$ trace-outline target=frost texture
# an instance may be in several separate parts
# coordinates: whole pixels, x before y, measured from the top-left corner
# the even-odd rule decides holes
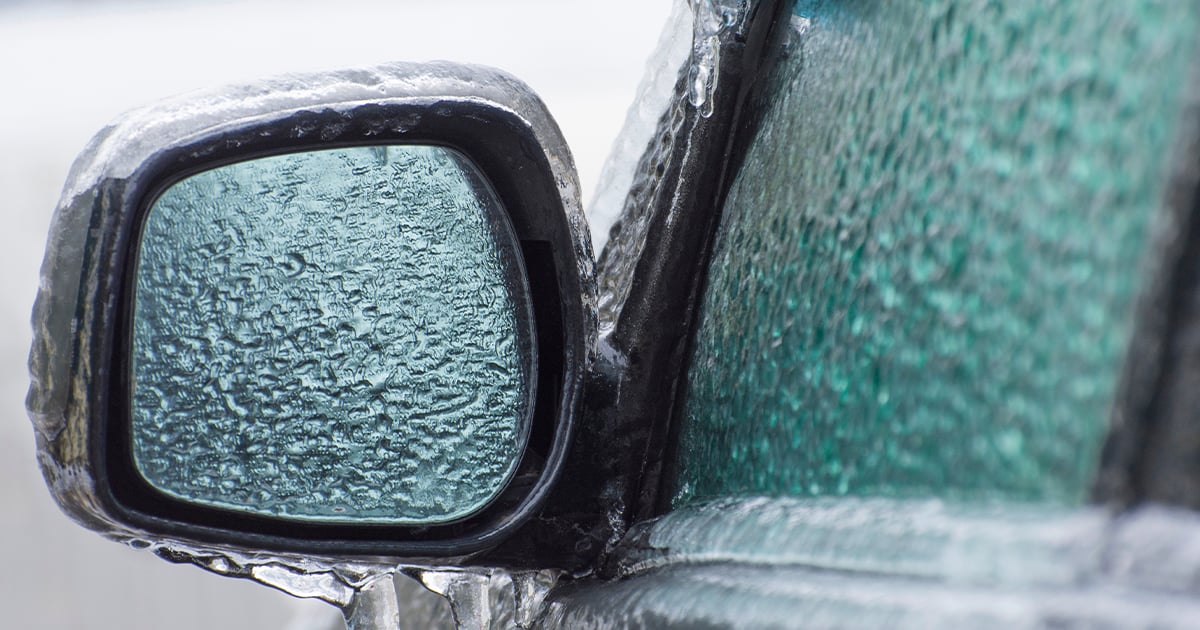
[[[691,366],[675,493],[676,504],[733,495],[861,495],[1017,498],[1073,503],[1086,497],[1122,363],[1150,224],[1160,211],[1170,154],[1200,24],[1200,13],[1146,0],[1095,7],[1027,2],[982,9],[976,2],[942,1],[914,6],[855,2],[798,4],[791,54],[781,60],[767,87],[770,105],[726,201],[710,267]],[[1121,24],[1121,37],[1109,37],[1113,24]]]
[[[670,142],[675,129],[663,121],[664,117],[673,118],[679,97],[680,76],[689,66],[692,44],[693,14],[686,0],[675,0],[674,7],[654,52],[650,55],[645,74],[622,127],[605,162],[596,191],[587,210],[593,245],[599,250],[605,247],[615,222],[642,208],[647,201],[627,201],[637,182],[639,191],[656,186],[652,170],[664,157],[648,159],[642,156],[659,151],[657,140]],[[634,204],[642,204],[636,208],[627,208]]]
[[[498,201],[466,159],[444,148],[407,146],[345,149],[270,157],[206,171],[172,186],[153,206],[145,225],[138,271],[133,346],[134,456],[139,470],[153,486],[185,500],[268,516],[327,522],[436,523],[467,516],[497,496],[514,469],[527,432],[534,376],[530,305],[512,234]]]
[[[689,108],[706,118],[712,115],[720,63],[719,42],[727,31],[740,32],[747,16],[745,4],[734,0],[690,0],[686,7],[678,5],[653,57],[655,61],[639,90],[638,101],[629,113],[625,125],[601,176],[600,190],[590,209],[596,229],[611,220],[612,225],[598,264],[601,269],[598,300],[601,333],[606,334],[615,326],[633,285],[635,270],[648,239],[655,196],[663,194],[663,179],[673,162],[681,158],[679,135],[684,132]],[[690,40],[690,50],[682,45]],[[610,219],[618,207],[619,215]]]

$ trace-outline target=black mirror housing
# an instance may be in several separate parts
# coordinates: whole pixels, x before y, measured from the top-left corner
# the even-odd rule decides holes
[[[43,474],[61,508],[84,525],[121,541],[160,539],[187,545],[214,545],[243,552],[272,551],[338,557],[409,558],[459,557],[493,548],[539,510],[560,472],[581,405],[582,379],[596,339],[595,292],[591,254],[573,163],[556,124],[530,89],[504,73],[483,67],[435,63],[386,65],[361,70],[293,76],[179,98],[132,112],[99,134],[75,163],[53,220],[35,310],[28,407],[34,422]],[[421,145],[450,148],[473,162],[502,203],[515,236],[531,301],[537,349],[536,385],[527,439],[505,487],[484,507],[460,519],[423,525],[387,523],[317,523],[221,509],[162,493],[137,473],[131,446],[131,313],[141,226],[160,192],[191,175],[243,161],[302,152],[392,145]]]

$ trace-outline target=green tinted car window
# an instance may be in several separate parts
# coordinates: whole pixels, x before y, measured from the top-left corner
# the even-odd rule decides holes
[[[675,504],[728,495],[885,495],[1080,501],[1091,482],[1124,352],[1149,228],[1157,212],[1194,51],[1200,5],[1142,0],[1115,3],[967,2],[882,3],[851,1],[801,2],[794,12],[789,50],[771,78],[769,108],[723,209],[692,361],[675,478]]]

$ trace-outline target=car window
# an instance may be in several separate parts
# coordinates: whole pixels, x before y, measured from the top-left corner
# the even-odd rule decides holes
[[[1087,498],[1128,340],[1148,235],[1160,204],[1200,21],[1198,6],[1140,0],[1120,3],[937,3],[800,2],[792,15],[791,42],[771,81],[765,117],[727,199],[711,262],[691,364],[672,495],[676,506],[729,495],[864,495],[1018,499],[1073,504]]]

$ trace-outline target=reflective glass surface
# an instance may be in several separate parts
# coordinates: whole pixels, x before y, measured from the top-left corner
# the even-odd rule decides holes
[[[132,448],[135,467],[152,487],[190,503],[271,517],[330,523],[430,524],[451,521],[480,510],[501,491],[517,465],[529,429],[536,361],[529,293],[517,243],[501,203],[474,165],[452,149],[424,146],[379,146],[328,150],[275,156],[232,164],[196,174],[171,186],[154,202],[145,219],[137,264],[132,333]]]

